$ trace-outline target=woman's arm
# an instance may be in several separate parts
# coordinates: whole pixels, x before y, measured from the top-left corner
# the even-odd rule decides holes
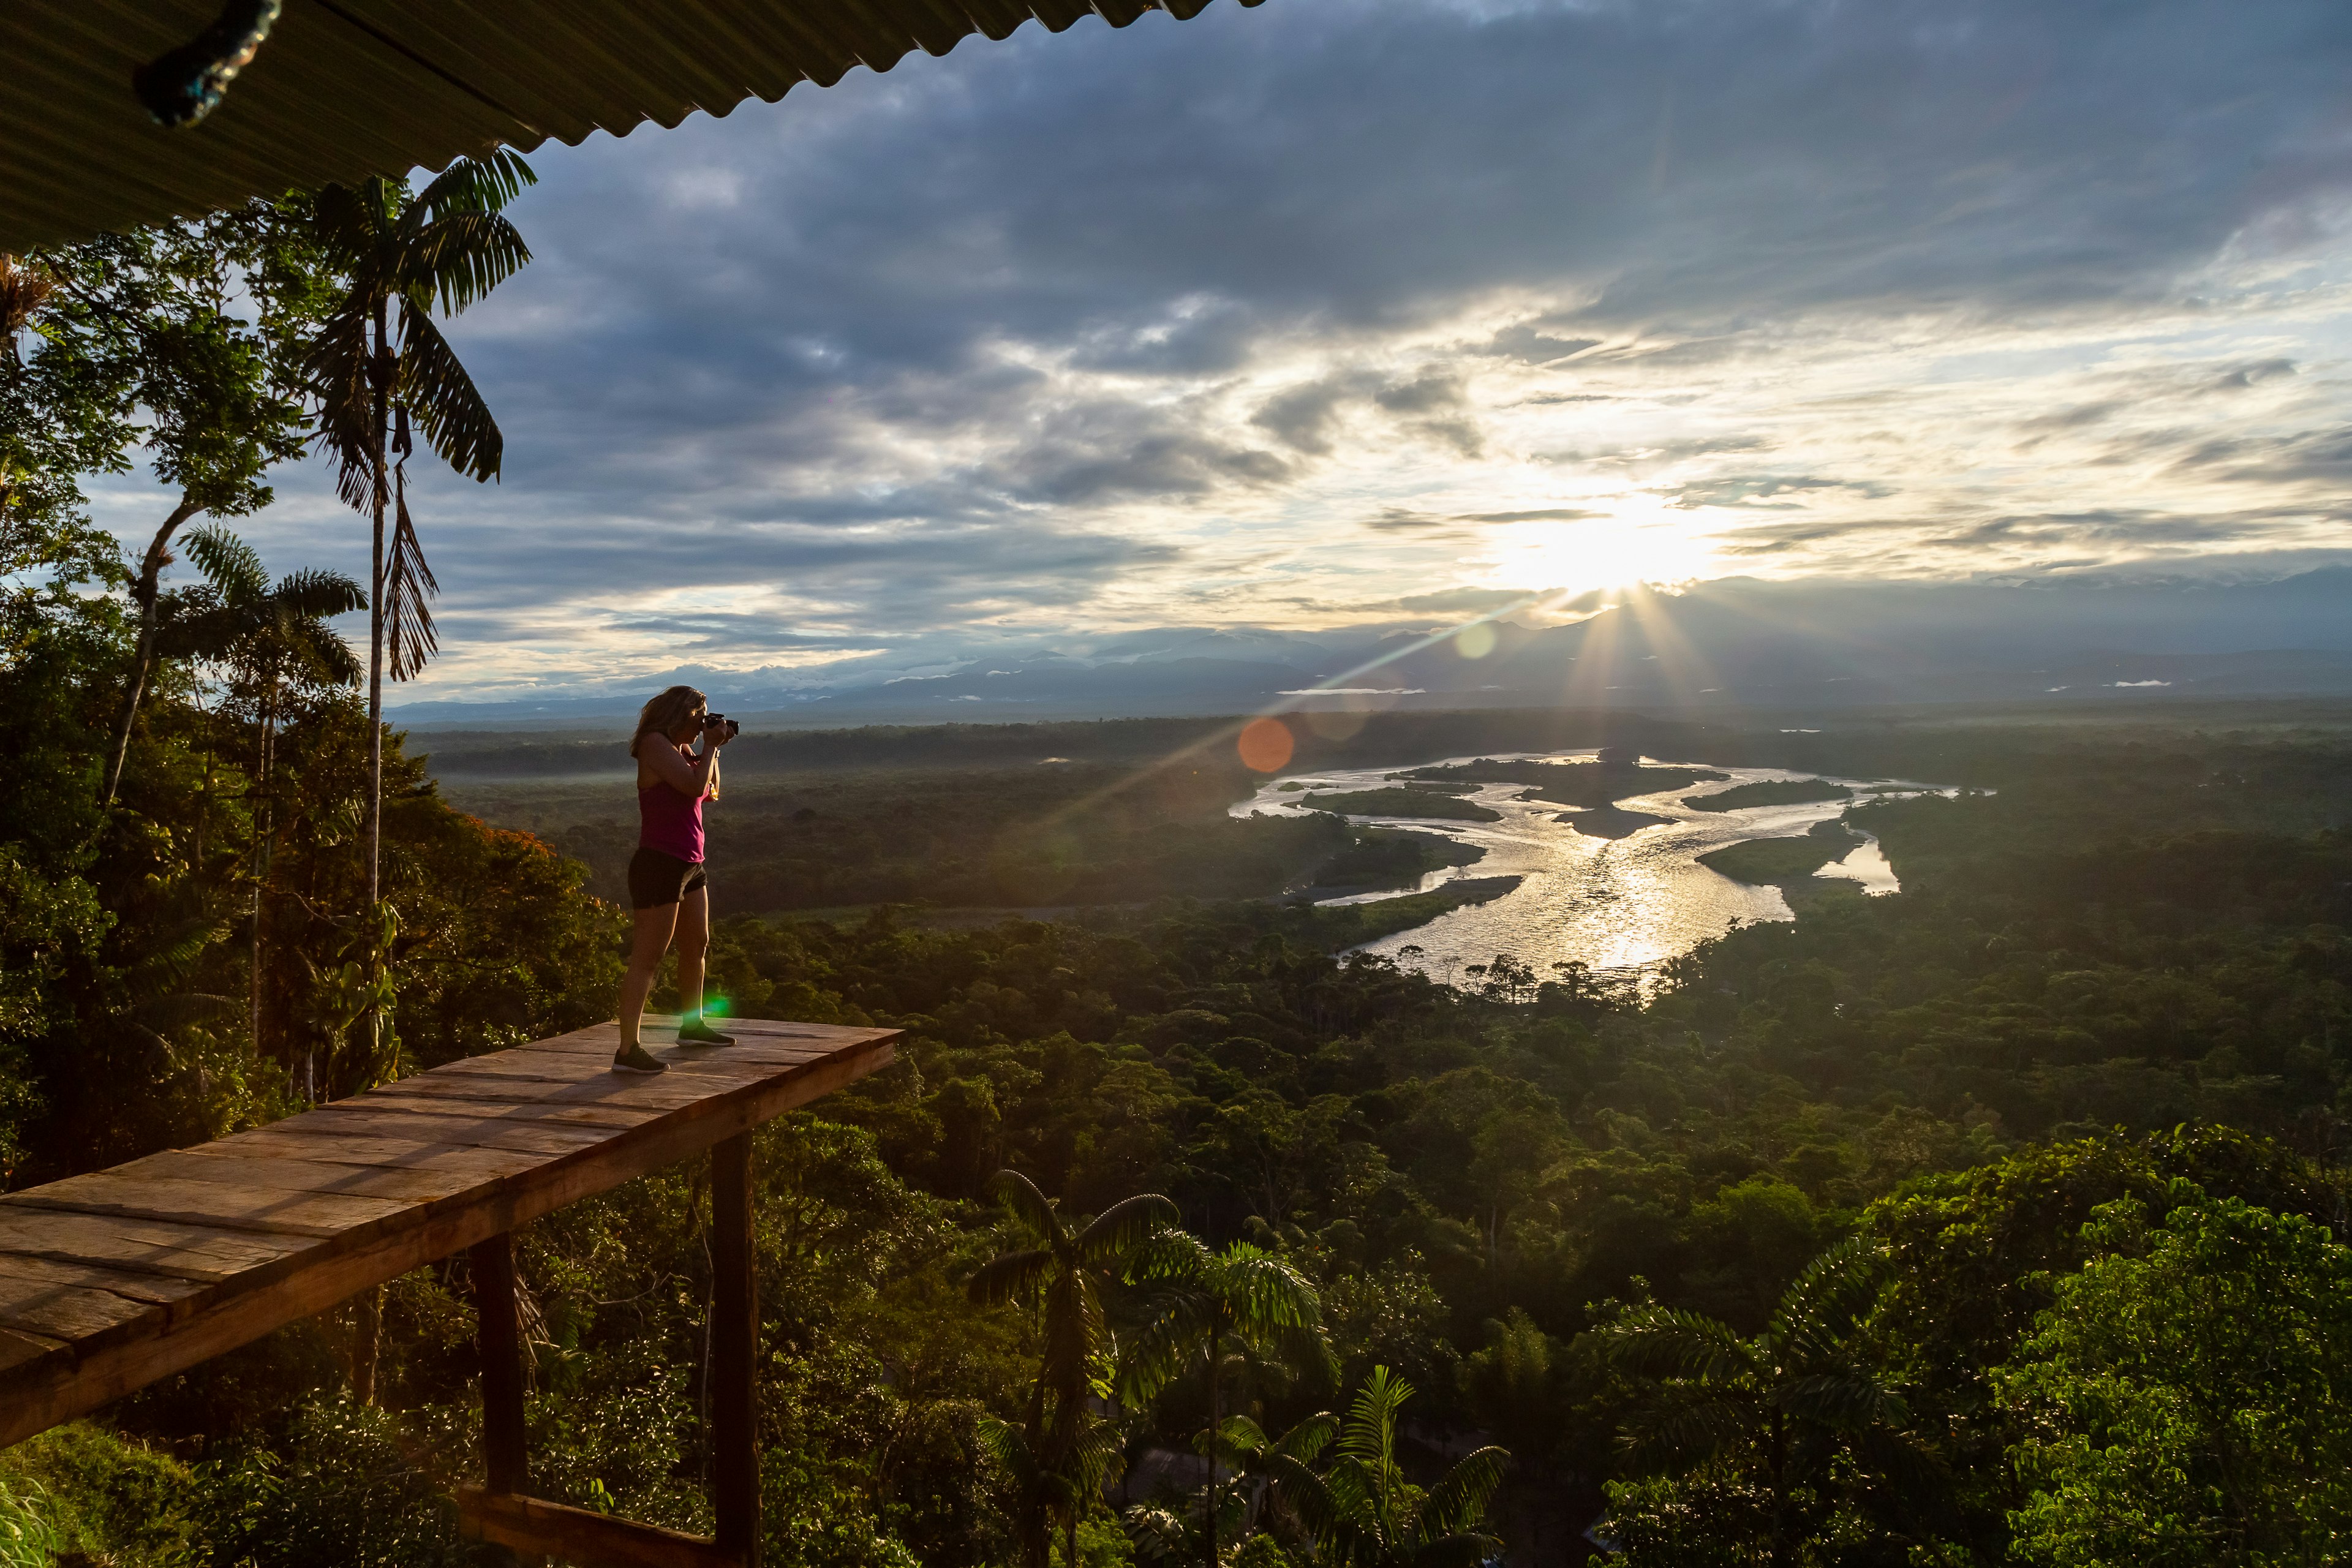
[[[707,796],[715,791],[718,750],[709,746],[698,756],[693,756],[677,747],[666,742],[647,745],[642,751],[642,762],[659,781],[691,797]]]

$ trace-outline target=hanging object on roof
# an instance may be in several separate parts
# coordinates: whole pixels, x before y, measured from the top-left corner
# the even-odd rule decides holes
[[[132,73],[132,89],[157,124],[173,128],[190,127],[203,121],[222,100],[231,82],[252,60],[280,15],[283,0],[231,0],[213,24],[194,39],[146,63]]]
[[[858,65],[886,71],[915,48],[940,56],[974,33],[1000,40],[1031,19],[1057,33],[1091,16],[1121,27],[1155,10],[1189,19],[1210,0],[285,0],[263,45],[250,25],[214,53],[215,33],[268,9],[263,0],[0,0],[0,253],[20,252],[335,182],[400,176],[504,145],[527,153],[551,139],[575,145],[598,129],[623,136],[646,121],[669,128],[697,110],[722,116],[750,97],[774,102],[801,81],[829,87]],[[163,117],[203,105],[194,131],[164,129],[123,86],[135,72],[154,72],[153,110]]]

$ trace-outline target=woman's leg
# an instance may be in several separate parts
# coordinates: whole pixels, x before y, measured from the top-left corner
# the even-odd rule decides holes
[[[677,952],[677,983],[682,1025],[699,1020],[702,1011],[706,957],[710,940],[708,887],[697,887],[682,895],[676,933]]]
[[[677,922],[680,906],[667,904],[635,910],[632,952],[622,991],[619,1017],[621,1048],[625,1051],[637,1042],[645,1003]],[[698,997],[700,982],[701,956],[697,951],[694,977]]]

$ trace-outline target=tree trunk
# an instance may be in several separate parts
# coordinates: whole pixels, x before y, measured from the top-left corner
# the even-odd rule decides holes
[[[362,1292],[357,1300],[352,1380],[354,1396],[364,1405],[375,1404],[376,1378],[380,1355],[383,1308],[387,1289],[381,1285]]]
[[[384,553],[387,498],[386,457],[389,398],[394,362],[388,345],[386,301],[379,298],[373,308],[374,354],[371,373],[372,407],[371,444],[373,547],[370,596],[371,634],[369,689],[368,795],[365,833],[367,918],[371,933],[376,930],[376,907],[381,900],[380,858],[382,796],[382,692],[384,644]],[[372,999],[367,1013],[370,1062],[380,1062],[382,1019]],[[371,978],[385,955],[372,955]]]
[[[184,495],[156,534],[143,558],[141,572],[130,593],[140,612],[139,635],[121,721],[110,761],[105,787],[105,804],[111,805],[116,800],[135,720],[152,660],[155,613],[161,571],[169,559],[169,543],[178,529],[204,509]]]
[[[1219,1336],[1217,1324],[1213,1315],[1207,1347],[1208,1376],[1210,1401],[1210,1434],[1208,1486],[1205,1521],[1208,1552],[1206,1568],[1218,1568],[1217,1489],[1217,1454],[1220,1424],[1218,1361],[1217,1354]]]
[[[256,802],[254,883],[251,902],[249,1029],[251,1047],[257,1062],[264,1054],[264,889],[274,857],[274,802],[270,794],[274,759],[274,731],[278,682],[273,670],[264,702],[257,773],[259,795]]]

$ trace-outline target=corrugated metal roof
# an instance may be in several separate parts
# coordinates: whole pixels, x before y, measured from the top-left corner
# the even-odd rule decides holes
[[[131,91],[133,68],[199,35],[217,15],[217,0],[4,0],[0,21],[0,251],[17,251],[236,204],[253,195],[429,167],[502,143],[528,152],[550,138],[574,144],[599,128],[621,135],[646,121],[670,127],[698,110],[722,116],[750,96],[773,102],[802,80],[830,86],[857,64],[886,71],[916,47],[939,56],[973,32],[999,40],[1033,18],[1057,33],[1091,14],[1121,27],[1153,9],[1189,18],[1209,0],[289,0],[270,37],[209,119],[182,131],[157,127]]]

